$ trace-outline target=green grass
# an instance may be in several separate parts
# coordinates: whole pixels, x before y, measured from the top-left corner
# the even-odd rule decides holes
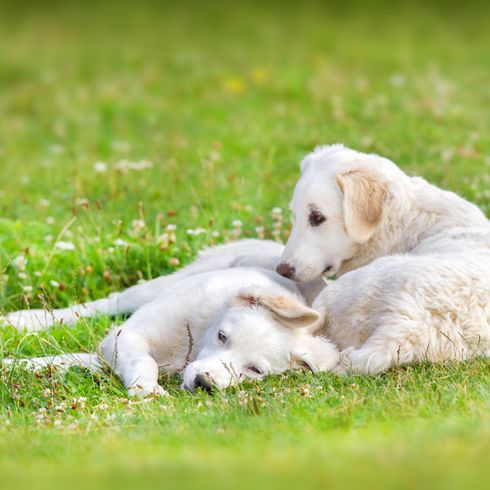
[[[242,220],[241,236],[273,235],[272,207],[286,208],[302,156],[316,145],[339,141],[357,148],[386,154],[408,172],[421,174],[440,185],[458,192],[490,212],[490,111],[488,11],[478,4],[400,7],[380,1],[355,3],[350,10],[308,2],[295,9],[282,3],[229,6],[215,2],[176,7],[166,3],[97,3],[55,2],[50,5],[2,3],[0,21],[0,306],[4,312],[27,306],[56,306],[103,296],[145,279],[167,273],[192,260],[198,248],[234,237],[233,220]],[[165,485],[169,487],[285,487],[486,488],[490,445],[490,365],[486,359],[462,364],[407,367],[374,377],[291,374],[209,396],[179,392],[176,378],[164,379],[172,398],[130,403],[117,380],[108,374],[92,375],[82,369],[33,375],[18,369],[0,374],[0,469],[3,484],[73,487]],[[111,319],[81,322],[72,329],[54,328],[38,336],[3,329],[0,344],[0,356],[26,356],[93,348],[111,325]],[[150,161],[154,166],[140,171],[116,169],[120,161]],[[164,235],[168,224],[177,224],[176,243],[167,244]],[[57,240],[75,244],[74,251],[56,248]],[[207,232],[195,237],[185,231],[203,227]],[[106,172],[96,173],[95,163],[105,162]],[[288,219],[278,237],[287,238]],[[134,220],[145,220],[142,230]]]

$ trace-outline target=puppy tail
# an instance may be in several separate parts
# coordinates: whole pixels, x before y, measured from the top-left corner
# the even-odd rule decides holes
[[[37,371],[47,367],[55,367],[63,371],[67,370],[70,366],[78,366],[86,368],[93,372],[99,372],[102,370],[104,363],[96,354],[88,353],[73,353],[69,354],[55,355],[41,357],[23,358],[8,358],[1,360],[1,366],[8,369],[12,369],[19,366],[28,370]]]

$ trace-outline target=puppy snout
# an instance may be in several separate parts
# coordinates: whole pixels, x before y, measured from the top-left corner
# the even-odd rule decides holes
[[[277,265],[276,270],[276,272],[280,275],[287,278],[293,278],[295,274],[295,267],[294,267],[290,264],[286,262],[281,262]]]
[[[199,374],[195,377],[194,382],[194,389],[198,389],[199,388],[204,390],[208,392],[211,392],[213,388],[213,384],[211,378],[207,375],[203,374]]]

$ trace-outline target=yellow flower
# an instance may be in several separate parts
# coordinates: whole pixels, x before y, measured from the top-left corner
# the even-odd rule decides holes
[[[229,93],[232,94],[239,94],[243,93],[245,89],[245,84],[244,82],[241,78],[235,77],[231,78],[229,78],[225,80],[224,85],[224,90]]]
[[[263,84],[268,80],[269,76],[268,71],[263,67],[258,66],[260,67],[254,67],[251,71],[250,75],[253,82],[259,85]]]

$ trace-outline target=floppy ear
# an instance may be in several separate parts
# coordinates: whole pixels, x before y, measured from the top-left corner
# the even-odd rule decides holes
[[[316,336],[306,335],[301,344],[291,352],[291,361],[293,369],[301,369],[306,368],[313,372],[332,370],[338,363],[340,359],[340,354],[338,350],[332,342],[325,338],[320,336]]]
[[[278,321],[284,325],[290,327],[295,328],[311,326],[319,320],[320,316],[319,312],[300,303],[300,302],[286,296],[254,295],[247,295],[240,295],[241,300],[248,304],[262,306],[269,310]]]
[[[336,180],[338,186],[343,196],[343,208],[345,224],[348,233],[357,243],[364,243],[373,235],[382,217],[384,203],[388,192],[388,187],[386,183],[382,181],[380,177],[374,173],[364,169],[360,169],[342,173],[337,175]]]

